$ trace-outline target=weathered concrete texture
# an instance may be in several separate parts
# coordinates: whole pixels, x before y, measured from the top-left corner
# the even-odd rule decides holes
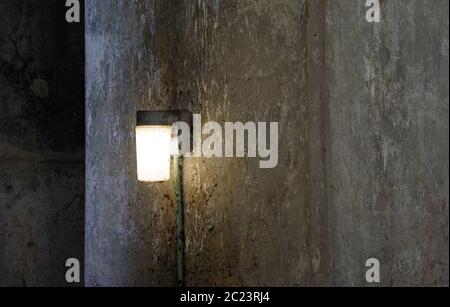
[[[172,1],[121,0],[117,1],[102,1],[88,0],[86,4],[86,113],[87,135],[86,178],[87,182],[86,199],[86,285],[91,286],[167,286],[176,284],[175,231],[175,209],[172,183],[149,185],[137,182],[135,144],[136,111],[148,109],[167,109],[173,100],[174,76],[170,61],[176,58],[174,39],[176,35]]]
[[[137,183],[134,133],[136,110],[186,108],[203,115],[203,121],[278,121],[280,125],[280,157],[278,167],[272,170],[259,169],[256,159],[187,159],[185,166],[187,253],[187,277],[189,286],[255,286],[364,285],[365,260],[375,256],[381,260],[383,285],[448,285],[448,60],[448,4],[443,1],[397,1],[383,4],[383,23],[374,26],[365,22],[365,3],[352,1],[320,1],[287,0],[167,1],[159,0],[113,1],[109,2],[89,0],[87,4],[87,142],[86,281],[89,286],[127,285],[152,286],[176,285],[174,183],[145,184]]]
[[[311,253],[311,219],[308,212],[307,191],[309,149],[306,68],[306,9],[304,1],[173,1],[168,4],[164,1],[123,1],[107,2],[87,1],[87,213],[86,276],[87,285],[174,285],[176,276],[173,184],[137,184],[136,178],[134,128],[136,110],[144,109],[192,108],[193,112],[202,114],[204,121],[279,121],[281,131],[279,167],[273,170],[260,170],[256,159],[191,159],[186,162],[187,273],[189,285],[308,285],[321,263],[321,253]]]
[[[231,122],[280,122],[279,163],[275,169],[260,169],[256,159],[187,159],[186,189],[187,199],[186,229],[187,233],[187,264],[188,284],[194,286],[293,286],[308,285],[314,282],[316,273],[321,270],[322,250],[311,248],[323,238],[312,235],[313,217],[310,211],[309,193],[310,121],[308,104],[307,59],[307,9],[305,1],[292,0],[262,1],[185,1],[184,12],[178,19],[180,26],[182,49],[177,68],[179,102],[192,101],[194,112],[202,114],[204,121]]]
[[[71,258],[76,258],[83,261],[84,189],[84,174],[82,161],[65,161],[59,158],[52,160],[44,160],[28,158],[14,161],[10,158],[3,160],[3,154],[0,169],[0,182],[2,183],[0,193],[1,213],[0,236],[1,247],[0,260],[0,286],[66,286],[65,277],[65,260]]]
[[[364,262],[373,256],[381,261],[381,278],[383,286],[426,285],[448,286],[449,270],[448,177],[449,173],[448,78],[449,71],[448,36],[448,17],[449,2],[445,0],[415,0],[381,1],[382,19],[380,24],[370,24],[365,21],[366,9],[363,4],[352,0],[327,1],[327,50],[329,98],[328,193],[332,258],[333,262],[332,280],[334,285],[365,285]]]
[[[65,260],[74,257],[83,260],[84,219],[84,81],[84,25],[68,25],[65,21],[65,1],[52,0],[38,1],[28,0],[22,1],[2,0],[0,6],[0,137],[0,286],[67,286],[65,279]]]

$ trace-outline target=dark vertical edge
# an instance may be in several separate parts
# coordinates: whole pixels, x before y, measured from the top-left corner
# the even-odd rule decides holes
[[[84,249],[83,253],[84,257],[83,262],[83,286],[87,288],[87,277],[88,271],[87,267],[88,259],[88,236],[87,232],[88,212],[88,199],[87,195],[88,189],[88,180],[87,176],[88,172],[88,129],[88,124],[87,120],[88,116],[88,94],[87,96],[88,83],[87,85],[88,79],[86,73],[88,71],[87,44],[88,25],[89,21],[89,15],[88,8],[90,0],[84,0],[81,6],[83,11],[82,10],[84,33],[84,75],[85,73],[84,82],[84,95],[85,103],[84,101],[85,111],[84,117],[85,121],[84,123],[85,135],[85,160],[84,175],[85,181],[84,185],[85,189],[84,194],[84,205],[85,203],[84,212]]]
[[[86,147],[86,130],[87,132],[86,123],[86,50],[86,39],[85,32],[86,34],[85,13],[85,0],[80,0],[80,21],[79,26],[81,27],[82,45],[82,57],[81,62],[83,78],[82,85],[82,92],[83,102],[81,103],[84,107],[83,110],[81,127],[82,127],[84,136],[83,141],[83,158],[84,166],[82,174],[84,182],[83,187],[84,187],[83,194],[83,220],[82,224],[83,228],[83,232],[82,239],[83,237],[82,250],[80,253],[83,258],[80,263],[81,277],[81,286],[85,287],[85,272],[84,268],[86,261],[85,253],[86,249],[85,245],[86,239],[86,185]]]

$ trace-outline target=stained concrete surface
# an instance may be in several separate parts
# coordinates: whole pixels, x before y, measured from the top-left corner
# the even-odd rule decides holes
[[[340,0],[327,3],[327,69],[329,96],[329,127],[327,168],[329,220],[331,238],[333,285],[363,285],[365,281],[360,264],[370,257],[379,258],[381,265],[382,286],[399,286],[448,285],[449,272],[448,261],[449,245],[448,212],[449,190],[449,129],[448,122],[449,100],[448,78],[449,74],[448,25],[449,2],[444,0],[430,1],[416,0],[382,1],[382,20],[378,25],[365,22],[365,8],[351,0]]]
[[[187,161],[186,184],[187,206],[186,215],[188,284],[195,286],[238,286],[298,286],[324,282],[318,279],[325,256],[318,243],[325,239],[321,233],[312,234],[313,224],[320,225],[322,221],[312,214],[310,171],[311,120],[308,102],[307,9],[306,1],[208,1],[192,2],[186,1],[178,21],[181,25],[179,40],[182,44],[177,70],[177,99],[181,104],[192,100],[194,113],[201,113],[204,121],[229,122],[279,122],[279,163],[275,169],[259,169],[257,159],[200,159]]]
[[[204,120],[281,121],[282,136],[280,147],[284,149],[276,170],[260,170],[256,160],[236,159],[193,159],[186,162],[187,277],[189,285],[300,285],[308,282],[311,262],[307,244],[308,228],[303,221],[308,220],[305,188],[307,161],[307,142],[298,131],[307,131],[306,108],[306,56],[305,5],[304,1],[218,2],[149,1],[101,3],[87,1],[87,202],[86,285],[174,285],[176,274],[174,236],[175,207],[172,182],[155,185],[136,182],[134,130],[136,110],[144,109],[191,108],[196,113],[201,113]]]
[[[137,183],[134,132],[136,111],[146,109],[188,108],[203,115],[203,121],[278,121],[280,125],[280,157],[278,167],[272,170],[259,169],[255,159],[187,159],[185,169],[187,254],[187,284],[191,286],[250,286],[365,285],[365,260],[376,256],[381,260],[382,285],[448,285],[448,1],[382,1],[383,22],[377,25],[366,23],[364,3],[347,0],[331,1],[269,0],[219,1],[176,1],[148,0],[103,2],[88,0],[86,4],[86,107],[87,135],[86,188],[86,286],[170,286],[176,284],[174,183],[151,184]]]
[[[30,0],[19,1],[1,0],[0,5],[0,115],[0,286],[65,286],[65,263],[67,258],[77,258],[83,262],[84,238],[84,24],[70,25],[65,21],[65,1],[51,0],[34,1]]]

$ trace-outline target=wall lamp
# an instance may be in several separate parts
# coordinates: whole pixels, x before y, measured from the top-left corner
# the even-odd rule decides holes
[[[170,180],[171,176],[171,161],[173,166],[173,176],[177,207],[177,242],[176,246],[177,252],[177,274],[178,286],[185,287],[185,241],[184,218],[184,200],[183,177],[183,156],[184,152],[179,148],[178,131],[176,124],[182,122],[187,124],[192,130],[192,112],[184,110],[176,110],[174,111],[139,111],[137,114],[136,137],[137,171],[138,181],[156,183]]]

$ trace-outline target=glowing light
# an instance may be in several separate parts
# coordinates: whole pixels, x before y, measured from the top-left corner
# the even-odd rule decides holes
[[[172,139],[171,141],[172,129],[170,126],[136,126],[137,166],[138,180],[146,182],[160,182],[170,180],[170,169],[171,147]]]

